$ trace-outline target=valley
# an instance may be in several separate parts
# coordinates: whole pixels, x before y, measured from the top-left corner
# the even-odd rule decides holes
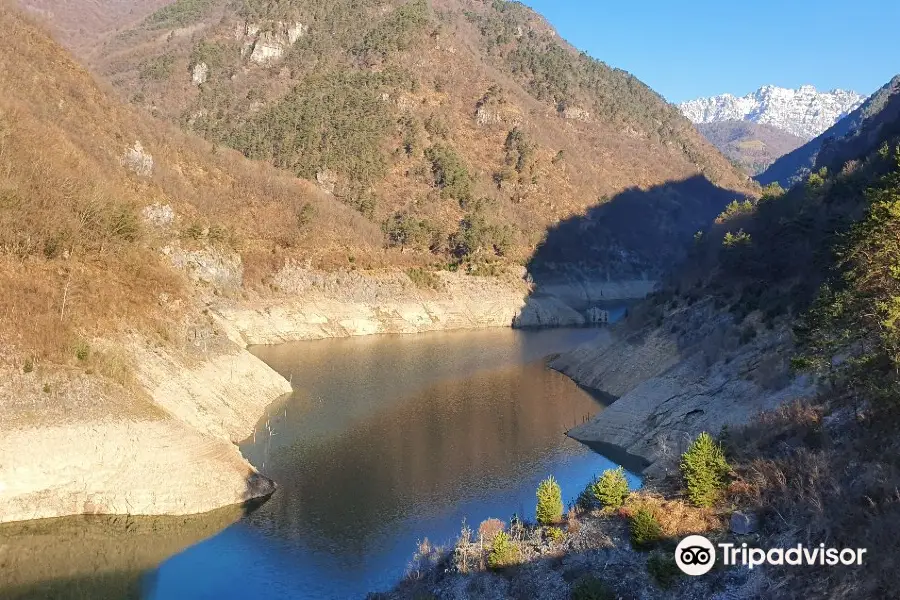
[[[620,598],[889,597],[897,522],[892,455],[897,383],[896,239],[900,140],[900,75],[866,97],[851,91],[765,86],[742,99],[728,94],[673,105],[634,75],[569,44],[551,22],[524,4],[503,0],[119,0],[115,2],[23,0],[0,9],[0,290],[0,573],[0,596],[16,598],[249,598],[265,588],[285,598]],[[878,548],[861,568],[833,572],[724,568],[689,578],[676,565],[675,546],[687,534],[770,545],[825,541]]]

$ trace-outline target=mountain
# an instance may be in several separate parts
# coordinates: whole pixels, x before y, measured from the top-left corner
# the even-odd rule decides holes
[[[806,85],[794,90],[769,85],[743,97],[738,98],[730,94],[698,99],[682,103],[678,106],[688,118],[696,124],[715,123],[725,121],[742,121],[770,125],[801,138],[807,141],[820,134],[842,117],[856,109],[866,98],[856,92],[837,89],[827,92],[818,92],[814,86]]]
[[[551,225],[632,187],[647,188],[703,175],[717,186],[740,193],[752,191],[753,184],[700,136],[678,110],[633,76],[576,52],[537,14],[517,2],[469,0],[353,1],[177,0],[111,40],[102,50],[107,60],[97,68],[132,105],[254,159],[260,159],[312,181],[389,232],[392,240],[406,249],[454,259],[471,254],[526,260]],[[487,235],[471,249],[456,236],[461,224],[483,223]]]
[[[753,176],[762,172],[778,158],[794,150],[804,143],[803,139],[772,126],[743,121],[723,121],[696,125],[699,132],[735,164]]]
[[[900,111],[900,74],[876,92],[854,111],[820,135],[794,151],[782,157],[756,178],[763,185],[777,182],[784,187],[789,187],[810,173],[824,167],[833,170],[842,168],[846,162],[857,159],[871,151],[873,141],[887,136],[897,126],[897,116]]]
[[[70,0],[63,2],[56,0],[18,0],[18,4],[29,14],[39,18],[50,25],[58,41],[78,54],[84,62],[96,57],[94,52],[101,41],[121,27],[140,22],[150,14],[168,4],[172,0]]]
[[[266,407],[291,384],[245,350],[248,343],[518,324],[532,287],[522,269],[554,223],[597,205],[637,217],[593,227],[604,237],[589,241],[608,266],[641,271],[636,294],[621,290],[614,268],[600,284],[603,299],[638,297],[652,288],[655,276],[689,243],[698,223],[755,186],[711,147],[680,113],[639,81],[565,47],[540,18],[518,4],[469,2],[244,2],[177,0],[94,48],[115,88],[95,78],[30,19],[0,3],[0,227],[0,480],[19,483],[0,489],[0,521],[89,513],[176,514],[204,511],[272,494],[272,484],[245,461],[234,443],[250,435]],[[536,324],[586,323],[580,312],[546,304]],[[75,16],[93,1],[75,0],[61,14]],[[133,16],[125,10],[108,25],[116,30]],[[71,47],[85,48],[76,26]]]

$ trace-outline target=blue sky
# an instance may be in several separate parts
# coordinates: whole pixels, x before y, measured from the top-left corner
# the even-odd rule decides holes
[[[742,96],[767,83],[791,88],[809,83],[821,89],[843,88],[869,95],[900,71],[900,0],[616,0],[523,0],[528,5],[544,15],[572,45],[611,65],[629,71],[673,102],[728,92]]]

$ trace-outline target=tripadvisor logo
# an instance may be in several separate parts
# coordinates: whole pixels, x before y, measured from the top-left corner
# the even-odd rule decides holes
[[[715,548],[710,540],[703,536],[693,535],[685,538],[676,546],[675,560],[678,567],[687,575],[696,576],[705,574],[712,569],[715,563]]]
[[[822,566],[853,565],[862,565],[864,555],[868,549],[856,548],[826,548],[823,543],[816,547],[806,547],[801,544],[790,548],[775,548],[767,550],[751,547],[744,543],[739,546],[733,543],[718,543],[718,547],[721,553],[722,564],[726,566],[743,565],[751,569],[763,565],[818,565]],[[678,567],[687,575],[696,576],[705,574],[712,569],[716,561],[716,546],[704,536],[693,535],[685,538],[676,547],[675,560]]]

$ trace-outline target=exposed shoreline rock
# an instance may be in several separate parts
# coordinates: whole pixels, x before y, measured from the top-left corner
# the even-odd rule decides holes
[[[201,513],[271,495],[275,487],[244,459],[235,443],[248,436],[267,405],[292,389],[287,381],[244,349],[235,348],[192,366],[168,351],[138,350],[141,384],[147,396],[123,400],[89,388],[83,406],[68,407],[72,416],[22,419],[23,410],[6,410],[0,431],[0,523],[83,514],[178,515]],[[76,381],[59,401],[75,404],[80,395]]]
[[[237,304],[224,302],[211,306],[213,315],[232,340],[244,345],[260,345],[378,334],[410,334],[422,332],[507,327],[524,328],[582,326],[596,322],[597,306],[606,302],[621,302],[642,298],[654,288],[655,281],[622,281],[556,284],[537,287],[509,274],[499,277],[479,277],[447,272],[434,273],[438,283],[435,289],[418,289],[403,272],[365,273],[324,273],[288,266],[275,277],[275,284],[281,295]]]
[[[585,326],[597,298],[614,301],[648,288],[648,283],[613,282],[575,286],[558,286],[540,294],[520,277],[479,277],[439,272],[439,289],[419,289],[401,272],[367,273],[319,273],[292,267],[279,274],[277,292],[266,298],[240,303],[233,299],[243,282],[240,263],[212,255],[186,254],[175,248],[170,259],[194,278],[198,297],[208,297],[211,341],[198,343],[190,351],[152,345],[141,339],[124,343],[130,361],[137,366],[135,390],[122,388],[94,375],[52,377],[38,372],[26,374],[12,365],[0,365],[10,393],[20,397],[0,407],[0,523],[86,514],[183,515],[202,513],[268,496],[275,488],[241,454],[236,444],[249,436],[269,405],[291,390],[291,384],[244,348],[251,345],[362,335],[496,327]]]
[[[571,437],[589,445],[607,444],[647,461],[646,475],[660,476],[677,469],[678,458],[696,436],[704,430],[717,435],[724,427],[745,424],[759,413],[814,393],[813,381],[792,375],[789,365],[792,343],[789,331],[781,324],[769,329],[751,316],[738,328],[727,311],[714,308],[710,301],[671,311],[660,326],[649,326],[636,331],[617,328],[612,336],[589,343],[556,358],[550,365],[580,384],[617,398],[610,406],[590,421],[569,431]]]

